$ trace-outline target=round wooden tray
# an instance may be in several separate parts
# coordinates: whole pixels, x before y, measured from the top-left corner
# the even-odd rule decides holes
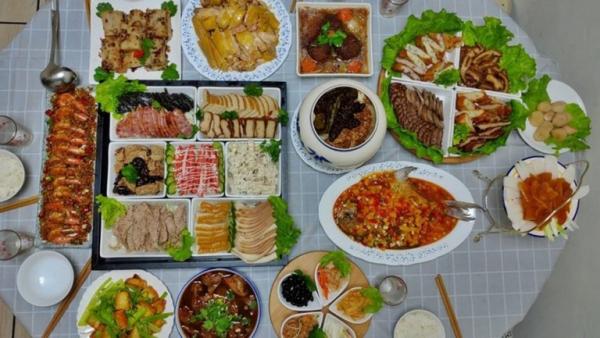
[[[451,157],[444,157],[441,163],[448,164],[458,164],[467,163],[476,160],[480,158],[485,155],[469,155],[471,156]],[[381,98],[382,92],[382,83],[385,78],[386,74],[386,70],[382,68],[379,73],[377,87],[377,93]],[[395,133],[389,132],[397,142],[400,143]],[[411,149],[406,149],[415,155],[415,151]],[[425,159],[431,161],[431,159],[426,157],[422,157]]]
[[[288,316],[298,312],[292,311],[288,309],[280,303],[277,293],[278,286],[281,278],[297,269],[299,269],[310,276],[314,276],[314,270],[320,260],[329,251],[311,251],[295,258],[288,263],[277,275],[272,285],[269,298],[269,312],[272,325],[275,332],[278,337],[280,332],[281,326],[283,322]],[[368,287],[369,283],[367,277],[357,265],[350,260],[352,267],[349,284],[346,290],[356,286]],[[355,332],[357,338],[361,338],[365,336],[370,326],[371,320],[359,325],[347,323]],[[320,310],[324,313],[328,313],[328,306]]]

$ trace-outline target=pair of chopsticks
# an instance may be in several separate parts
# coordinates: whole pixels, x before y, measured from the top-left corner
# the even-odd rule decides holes
[[[452,329],[456,338],[463,338],[460,327],[447,292],[443,278],[439,273],[435,278],[435,281],[437,286],[445,308],[449,318]]]
[[[40,197],[39,195],[36,195],[32,196],[4,204],[0,204],[0,213],[1,213],[16,209],[37,203]]]
[[[71,290],[67,296],[59,305],[54,315],[48,324],[44,332],[41,337],[44,338],[49,338],[54,329],[61,319],[68,308],[70,304],[74,299],[85,282],[91,272],[91,258],[90,258],[79,273],[75,282]]]

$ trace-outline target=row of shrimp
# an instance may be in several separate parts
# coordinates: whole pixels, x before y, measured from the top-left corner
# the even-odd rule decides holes
[[[95,156],[97,114],[95,100],[86,89],[76,89],[75,91],[58,94],[53,98],[53,108],[47,111],[49,131],[46,142],[46,148],[47,158],[45,162],[42,181],[42,190],[43,200],[40,215],[40,227],[42,239],[52,244],[80,244],[86,241],[91,228],[93,205],[93,191]]]

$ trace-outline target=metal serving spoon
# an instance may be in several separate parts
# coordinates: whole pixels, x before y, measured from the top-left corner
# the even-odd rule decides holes
[[[51,13],[52,37],[51,48],[49,62],[45,69],[40,74],[41,81],[44,87],[53,92],[64,92],[72,90],[78,84],[78,74],[69,68],[59,65],[59,17],[58,0],[53,0],[52,4]]]

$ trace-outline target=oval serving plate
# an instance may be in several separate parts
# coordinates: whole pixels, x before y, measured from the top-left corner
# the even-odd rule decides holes
[[[94,294],[98,289],[108,278],[112,278],[112,280],[126,279],[136,274],[146,281],[151,286],[156,290],[159,295],[166,293],[166,304],[164,312],[173,314],[165,319],[166,323],[155,336],[158,338],[167,338],[169,337],[173,327],[175,313],[173,301],[168,289],[162,281],[152,274],[143,270],[113,270],[102,275],[92,282],[88,287],[82,297],[78,306],[76,320],[79,321],[79,319],[82,315]],[[78,337],[85,338],[89,337],[93,329],[89,326],[78,326]]]
[[[583,101],[576,91],[567,84],[557,80],[551,80],[548,84],[547,91],[551,101],[565,101],[567,104],[572,103],[578,104],[586,115],[588,114]],[[518,132],[521,137],[529,146],[538,151],[547,154],[555,154],[556,152],[552,146],[543,142],[535,140],[533,136],[536,130],[536,128],[532,126],[528,118],[526,121],[526,126],[524,130],[518,129]],[[559,150],[560,154],[570,151],[567,148],[563,148]]]
[[[197,36],[192,21],[195,9],[201,6],[201,0],[190,0],[185,7],[182,13],[181,24],[181,30],[182,48],[187,59],[199,73],[211,80],[226,81],[261,81],[273,74],[283,63],[287,57],[289,53],[292,41],[292,27],[288,11],[281,1],[277,0],[261,0],[273,13],[279,21],[280,25],[279,34],[279,42],[276,48],[277,57],[273,60],[259,65],[256,69],[247,72],[231,71],[226,72],[216,69],[211,68],[197,42]]]
[[[474,222],[459,221],[451,232],[441,239],[433,243],[415,248],[398,250],[394,249],[385,250],[368,247],[352,239],[339,228],[333,219],[333,207],[340,194],[352,185],[358,182],[365,176],[374,172],[396,170],[412,165],[418,169],[411,173],[410,177],[422,179],[436,184],[446,189],[457,201],[474,202],[473,198],[467,187],[454,176],[443,170],[425,164],[402,161],[394,161],[373,164],[358,169],[339,178],[326,190],[321,199],[319,206],[319,219],[322,227],[329,239],[347,253],[353,256],[372,263],[391,265],[410,265],[430,261],[450,252],[461,244],[470,235]]]

